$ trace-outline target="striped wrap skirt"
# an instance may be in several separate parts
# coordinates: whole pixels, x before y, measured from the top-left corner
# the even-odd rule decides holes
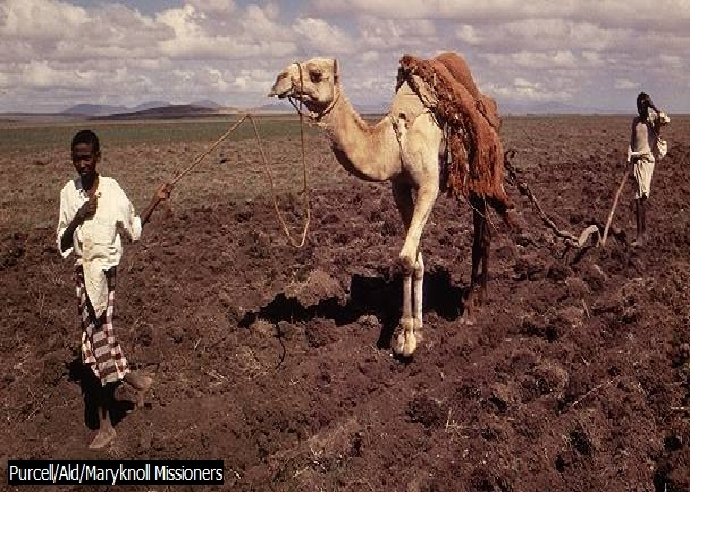
[[[102,386],[123,379],[130,370],[126,359],[114,333],[112,322],[117,274],[116,266],[104,271],[108,282],[108,300],[106,310],[97,318],[86,292],[83,268],[79,263],[75,268],[76,293],[78,301],[78,307],[82,331],[81,344],[82,348],[83,362],[88,365],[101,382]]]

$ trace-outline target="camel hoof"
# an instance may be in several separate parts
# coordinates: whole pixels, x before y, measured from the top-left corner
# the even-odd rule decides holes
[[[408,357],[413,355],[417,345],[417,340],[412,330],[405,329],[400,331],[397,336],[393,347],[393,351],[396,356]]]
[[[403,356],[412,356],[415,351],[417,345],[417,341],[414,333],[412,331],[408,336],[405,342],[405,347],[403,351]]]
[[[475,318],[470,314],[465,314],[460,318],[460,322],[462,325],[469,326],[474,326],[475,322]]]

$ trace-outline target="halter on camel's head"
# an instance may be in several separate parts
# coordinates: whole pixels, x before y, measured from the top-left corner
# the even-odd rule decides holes
[[[313,119],[317,121],[330,112],[337,102],[340,96],[338,63],[336,59],[328,58],[313,58],[302,63],[298,62],[291,64],[279,74],[268,97],[276,96],[280,99],[286,98],[299,110],[292,100],[297,100],[309,110]]]

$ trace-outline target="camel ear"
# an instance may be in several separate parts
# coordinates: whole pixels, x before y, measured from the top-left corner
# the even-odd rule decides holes
[[[337,59],[334,59],[334,82],[336,85],[339,81],[339,64]]]

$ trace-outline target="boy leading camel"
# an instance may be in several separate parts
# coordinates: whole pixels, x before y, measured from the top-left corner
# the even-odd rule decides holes
[[[81,340],[83,362],[88,365],[99,382],[97,407],[100,420],[100,429],[89,447],[96,449],[106,447],[117,435],[111,424],[108,408],[112,400],[114,383],[124,380],[138,392],[138,404],[142,404],[145,393],[152,383],[151,377],[131,371],[114,333],[112,322],[117,278],[117,267],[123,252],[119,229],[123,228],[133,241],[137,240],[158,203],[169,196],[171,186],[163,183],[154,194],[151,203],[138,217],[132,204],[115,179],[97,174],[96,168],[101,158],[100,143],[95,133],[89,130],[82,130],[75,135],[71,144],[71,158],[79,177],[67,182],[61,192],[57,239],[58,248],[65,259],[73,252],[78,256],[75,266],[75,282],[82,333]]]

